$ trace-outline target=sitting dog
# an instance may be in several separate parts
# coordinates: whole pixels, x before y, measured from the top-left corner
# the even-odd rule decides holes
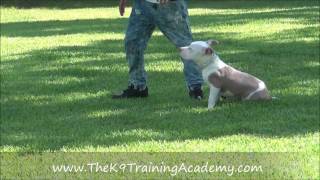
[[[203,77],[208,84],[210,88],[210,93],[208,101],[208,108],[210,109],[214,107],[221,96],[228,97],[232,96],[244,100],[268,100],[272,99],[268,91],[264,82],[257,78],[249,74],[240,71],[226,64],[222,61],[211,47],[216,46],[219,42],[215,40],[210,40],[206,42],[202,41],[197,41],[192,43],[188,46],[179,48],[180,50],[180,55],[183,59],[192,60],[201,68]]]

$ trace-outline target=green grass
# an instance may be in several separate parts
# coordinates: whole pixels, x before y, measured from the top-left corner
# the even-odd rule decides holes
[[[128,20],[129,7],[124,18],[119,16],[116,7],[107,6],[102,3],[86,5],[78,3],[76,7],[70,7],[62,3],[47,7],[18,8],[13,6],[1,6],[1,152],[32,151],[150,152],[304,152],[317,159],[319,152],[319,7],[318,1],[253,1],[221,1],[191,2],[190,7],[190,18],[195,40],[218,39],[222,44],[216,48],[222,59],[227,63],[239,69],[250,73],[265,81],[272,94],[281,99],[271,102],[221,102],[213,111],[208,111],[206,107],[207,99],[198,102],[188,98],[182,71],[182,64],[174,47],[159,31],[155,32],[145,53],[146,67],[149,77],[150,96],[146,99],[114,100],[110,98],[112,92],[124,88],[127,84],[128,70],[124,52],[123,42],[124,34]],[[318,172],[312,172],[312,177],[319,177]],[[204,88],[208,97],[208,87]]]

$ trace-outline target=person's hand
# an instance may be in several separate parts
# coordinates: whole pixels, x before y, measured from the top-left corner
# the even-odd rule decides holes
[[[163,4],[161,5],[168,3],[170,1],[168,0],[160,0],[160,4]]]
[[[119,5],[119,11],[121,16],[123,16],[124,15],[126,6],[127,0],[120,0]]]

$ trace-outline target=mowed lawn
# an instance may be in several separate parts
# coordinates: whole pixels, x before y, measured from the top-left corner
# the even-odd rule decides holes
[[[240,102],[228,101],[220,102],[214,110],[206,110],[207,99],[196,101],[189,98],[182,71],[183,67],[175,48],[158,30],[154,33],[145,54],[146,67],[149,77],[148,83],[150,96],[145,99],[111,100],[111,93],[127,86],[128,70],[125,58],[123,38],[131,9],[127,9],[125,17],[120,17],[116,4],[99,2],[70,4],[56,4],[38,7],[21,8],[6,6],[1,7],[1,152],[34,151],[146,152],[304,152],[309,154],[308,158],[318,159],[319,150],[319,1],[219,1],[190,1],[190,21],[195,40],[218,39],[221,43],[216,49],[222,59],[227,63],[239,69],[250,73],[265,81],[272,94],[280,99],[270,102]],[[206,97],[208,97],[208,87],[204,86]],[[313,165],[319,166],[318,160]]]

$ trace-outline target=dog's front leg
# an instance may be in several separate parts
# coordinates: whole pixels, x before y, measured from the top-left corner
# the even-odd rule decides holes
[[[220,88],[217,88],[212,85],[210,85],[210,93],[208,101],[208,109],[212,109],[214,107],[217,102],[219,98],[220,92]]]

